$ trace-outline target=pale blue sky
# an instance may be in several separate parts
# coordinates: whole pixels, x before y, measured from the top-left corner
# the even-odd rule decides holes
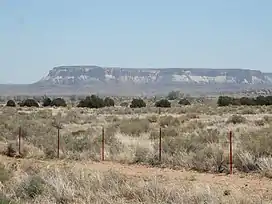
[[[180,67],[243,68],[259,69],[267,72],[272,70],[272,0],[266,0],[134,0],[0,0],[0,83],[30,83],[38,80],[45,75],[52,67],[60,65],[93,65],[131,67]]]

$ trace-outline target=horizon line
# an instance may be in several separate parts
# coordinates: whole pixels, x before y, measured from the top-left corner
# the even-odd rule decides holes
[[[203,67],[157,67],[159,68],[153,67],[128,67],[114,66],[110,66],[92,65],[57,65],[59,66],[55,66],[51,69],[62,67],[91,67],[108,68],[126,69],[224,69],[233,70],[238,69],[243,70],[260,71],[264,73],[271,73],[269,72],[264,72],[259,69],[247,68],[226,68],[228,67],[222,68],[221,66],[221,68]]]

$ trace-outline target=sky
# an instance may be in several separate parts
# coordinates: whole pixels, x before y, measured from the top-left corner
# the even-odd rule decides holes
[[[272,0],[266,0],[133,0],[0,0],[0,83],[31,83],[37,81],[47,74],[53,67],[63,65],[87,65],[112,66],[134,68],[233,68],[243,68],[256,69],[266,72],[272,72]]]

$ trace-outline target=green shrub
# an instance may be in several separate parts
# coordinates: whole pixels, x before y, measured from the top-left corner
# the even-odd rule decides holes
[[[6,106],[11,107],[16,107],[16,105],[15,101],[11,100],[8,100]]]
[[[166,99],[161,99],[161,100],[156,102],[155,105],[157,107],[167,108],[171,107],[171,103]]]
[[[256,105],[272,105],[272,96],[258,96],[255,101],[256,101]]]
[[[105,107],[105,105],[104,100],[99,97],[95,95],[90,95],[92,96],[87,96],[85,99],[80,101],[78,105],[78,107],[82,107],[95,108],[100,108]]]
[[[191,105],[190,101],[188,99],[184,98],[180,100],[178,104],[181,105]]]
[[[241,103],[239,98],[233,98],[231,104],[231,105],[236,106],[240,106],[241,104]]]
[[[37,101],[33,99],[27,99],[23,101],[20,103],[21,108],[22,107],[26,106],[27,107],[39,107],[39,105]]]
[[[139,108],[146,107],[146,103],[141,99],[140,98],[138,99],[133,99],[130,106],[132,108]]]
[[[52,100],[49,98],[47,97],[43,99],[43,106],[46,107],[51,106],[51,104]]]
[[[267,101],[265,96],[258,96],[256,99],[256,104],[259,105],[267,105]]]
[[[53,99],[51,103],[51,106],[62,107],[66,107],[67,105],[64,99],[62,98],[55,98],[57,99]]]
[[[242,105],[246,105],[250,106],[257,105],[256,100],[253,98],[243,97],[241,98],[240,99],[240,104]]]
[[[227,96],[219,96],[218,101],[217,102],[218,106],[228,106],[232,104],[233,99],[231,97]]]
[[[114,100],[112,98],[108,97],[107,96],[104,100],[104,105],[108,107],[113,106],[115,105]]]
[[[266,96],[267,105],[272,105],[272,96]]]

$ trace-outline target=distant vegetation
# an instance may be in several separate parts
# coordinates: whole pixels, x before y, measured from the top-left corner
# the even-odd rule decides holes
[[[83,107],[94,108],[98,108],[114,106],[115,104],[113,99],[109,97],[106,97],[104,100],[98,96],[94,95],[90,95],[92,96],[87,96],[85,99],[81,100],[77,106],[78,107]]]
[[[108,107],[114,106],[115,104],[114,100],[112,98],[108,97],[107,96],[104,100],[104,105]]]
[[[178,104],[181,105],[191,105],[190,101],[188,99],[184,98],[180,100]]]
[[[7,104],[6,105],[6,106],[11,107],[16,107],[16,103],[12,100],[8,100]]]
[[[12,97],[8,97],[9,100],[7,101],[6,106],[12,107],[16,107],[17,103],[21,107],[67,107],[68,105],[77,107],[82,108],[93,108],[114,107],[116,102],[122,107],[139,108],[147,107],[147,102],[149,105],[154,104],[153,106],[157,107],[166,108],[171,108],[172,104],[171,100],[175,100],[173,103],[181,105],[191,105],[190,101],[186,98],[180,98],[185,96],[178,91],[171,91],[165,98],[161,98],[155,97],[151,99],[145,98],[147,97],[141,98],[134,98],[129,101],[129,98],[118,99],[114,100],[114,98],[108,97],[102,98],[97,95],[83,96],[72,96],[63,98],[59,97],[55,98],[53,97],[51,98],[47,96],[36,96],[25,98],[28,96],[17,96],[12,98],[15,100],[9,99]]]
[[[217,102],[218,106],[222,106],[237,105],[235,106],[244,105],[249,106],[264,105],[269,106],[267,105],[272,105],[272,96],[259,96],[255,98],[252,97],[252,98],[247,97],[235,98],[227,96],[220,96]]]
[[[52,106],[59,107],[66,107],[67,105],[65,100],[61,98],[55,98],[57,99],[53,99],[50,105]]]
[[[92,96],[88,96],[84,99],[80,101],[77,107],[81,107],[96,108],[100,108],[105,107],[105,103],[103,99],[95,95],[90,95]]]
[[[138,99],[133,99],[130,106],[132,108],[139,108],[146,107],[146,103],[141,99],[140,98]]]
[[[267,106],[272,105],[272,96],[245,97],[238,98],[227,96],[219,96],[217,102],[217,106],[230,106],[228,105],[237,106],[242,106],[240,105],[249,106]],[[39,101],[37,96],[34,98],[27,98],[17,103],[21,107],[40,107],[40,103],[42,107],[67,107],[67,103],[65,99],[60,97],[52,99],[48,97],[42,97]],[[101,98],[96,95],[92,95],[84,98],[81,97],[79,103],[75,106],[79,107],[96,108],[111,107],[115,107],[115,100],[110,97]],[[180,92],[170,92],[166,98],[151,101],[152,103],[155,102],[154,107],[169,108],[172,106],[170,99],[174,99],[179,105],[184,106],[191,105],[193,99],[188,97],[180,98],[177,96]],[[127,102],[121,101],[120,106],[123,107],[138,108],[142,108],[147,106],[146,101],[141,98],[135,98],[130,101],[132,102]],[[9,99],[6,103],[6,107],[16,107],[16,100]],[[74,99],[69,101],[74,105]],[[197,102],[204,103],[203,99]],[[19,100],[19,97],[15,98]]]
[[[170,102],[166,99],[161,99],[161,100],[156,102],[155,105],[156,107],[160,107],[167,108],[171,107],[171,102]]]
[[[51,104],[52,100],[50,98],[46,97],[45,97],[43,101],[43,106],[46,107],[51,106]]]
[[[39,103],[34,99],[27,99],[23,101],[18,104],[22,107],[39,107]]]

